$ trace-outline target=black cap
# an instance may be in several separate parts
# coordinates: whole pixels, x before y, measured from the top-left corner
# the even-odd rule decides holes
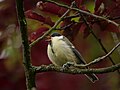
[[[51,34],[51,37],[60,36],[61,36],[61,34],[57,32],[55,32]]]

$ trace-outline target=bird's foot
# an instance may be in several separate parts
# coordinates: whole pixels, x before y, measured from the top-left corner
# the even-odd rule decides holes
[[[63,67],[65,69],[69,69],[70,66],[75,64],[71,62],[68,62],[64,64]]]

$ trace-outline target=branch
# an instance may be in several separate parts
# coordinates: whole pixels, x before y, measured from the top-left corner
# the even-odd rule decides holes
[[[57,30],[67,30],[65,29],[70,28],[74,23],[75,25],[75,22],[71,22],[71,23],[65,26],[58,28],[54,29]]]
[[[38,67],[35,67],[34,65],[35,70],[36,68],[36,73],[44,72],[53,71],[65,73],[74,74],[92,74],[90,73],[101,74],[106,73],[113,72],[120,69],[120,62],[119,64],[113,65],[109,67],[96,69],[79,69],[77,68],[67,69],[60,67],[52,65],[54,64],[48,65],[42,65]],[[82,65],[82,67],[88,66],[89,65],[94,64],[104,59],[113,53],[113,51],[115,51],[120,45],[120,41],[109,53],[104,56],[100,57],[96,59],[92,62],[89,63],[85,65]]]
[[[90,32],[94,37],[100,45],[103,50],[106,54],[108,53],[101,41],[95,34],[89,24],[86,19],[81,12],[80,15],[82,18],[84,22],[88,28]],[[113,65],[115,65],[115,64],[111,57],[109,56],[108,56]]]
[[[89,25],[87,21],[82,14],[84,14],[89,15],[93,17],[98,18],[98,19],[108,21],[106,22],[111,23],[117,26],[118,26],[120,25],[115,22],[103,17],[95,15],[96,14],[92,14],[88,12],[81,10],[76,7],[74,7],[70,9],[78,11],[81,15],[83,19],[83,20],[88,27],[93,36],[94,36],[99,43],[102,48],[106,54],[108,53],[104,46],[99,38],[97,38],[97,37],[92,30]],[[71,7],[66,6],[68,5],[61,4],[51,0],[41,0],[44,1],[56,4],[56,5],[64,7],[69,9]],[[115,64],[111,57],[109,55],[109,58],[113,65],[115,65]]]
[[[71,74],[90,74],[94,73],[97,74],[101,74],[106,73],[113,72],[120,69],[120,63],[109,67],[97,69],[79,69],[77,68],[67,69],[60,67],[52,65],[42,65],[38,67],[33,67],[36,69],[36,73],[46,72],[51,71],[59,72]]]
[[[90,32],[94,37],[100,45],[105,53],[107,54],[108,53],[101,41],[95,34],[90,26],[88,22],[84,16],[83,13],[79,12],[81,14],[79,16],[81,17],[83,21],[86,25]],[[111,57],[109,56],[108,56],[113,65],[115,65],[115,64]],[[75,8],[79,8],[76,6],[75,4]],[[119,71],[118,69],[118,73],[120,73]]]
[[[63,19],[68,19],[75,18],[80,16],[78,12],[76,15],[67,16]],[[91,20],[88,20],[88,22],[94,23],[99,22],[104,20],[100,19],[102,20],[95,19]],[[114,18],[108,17],[107,18],[107,19],[112,20],[119,20],[120,18],[120,16],[116,17],[112,17]],[[81,20],[81,22],[82,22],[82,21]]]
[[[30,50],[28,41],[27,30],[27,24],[24,13],[23,0],[16,0],[17,9],[16,9],[18,16],[18,17],[20,28],[22,40],[23,52],[23,61],[25,72],[26,78],[26,82],[27,88],[28,90],[32,90],[33,86],[35,89],[35,72],[34,68],[32,68],[30,60]]]
[[[116,33],[112,32],[111,33],[111,34],[115,44],[116,44],[120,42],[118,37]],[[119,56],[120,54],[120,48],[119,46],[118,51],[117,49]]]
[[[58,24],[62,21],[64,17],[68,14],[72,7],[74,2],[73,2],[66,12],[57,20],[59,21],[56,21],[56,22],[52,28],[51,28],[45,33],[40,37],[38,38],[30,44],[30,47],[34,46],[36,43],[44,38],[54,30],[55,30]]]
[[[93,61],[87,64],[83,65],[79,65],[78,67],[84,67],[92,65],[97,63],[101,61],[109,56],[120,46],[120,42],[114,47],[113,47],[111,51],[105,55],[101,57],[99,57]]]
[[[119,24],[115,22],[104,17],[99,16],[88,12],[86,11],[81,10],[77,8],[71,8],[73,10],[77,11],[83,14],[84,14],[97,18],[101,20],[104,20],[108,22],[109,23],[111,23],[118,27],[119,25]],[[41,0],[43,1],[53,3],[57,5],[65,8],[70,9],[70,8],[68,5],[62,4],[59,3],[52,0]]]

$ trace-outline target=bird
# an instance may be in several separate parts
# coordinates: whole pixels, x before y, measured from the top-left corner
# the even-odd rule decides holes
[[[49,42],[47,48],[47,53],[48,57],[52,63],[56,66],[58,66],[62,67],[67,63],[81,64],[85,65],[86,63],[84,59],[75,47],[66,37],[61,34],[57,32],[53,32],[50,36],[49,40],[48,40]],[[90,81],[94,83],[95,82],[98,80],[99,80],[97,76],[93,73],[94,74],[85,74],[85,77],[86,75],[89,80],[90,78]],[[87,66],[86,68],[88,68]]]

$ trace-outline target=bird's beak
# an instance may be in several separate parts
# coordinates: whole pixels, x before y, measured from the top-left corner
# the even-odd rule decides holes
[[[47,39],[44,41],[50,42],[51,40],[51,36],[46,36]]]

